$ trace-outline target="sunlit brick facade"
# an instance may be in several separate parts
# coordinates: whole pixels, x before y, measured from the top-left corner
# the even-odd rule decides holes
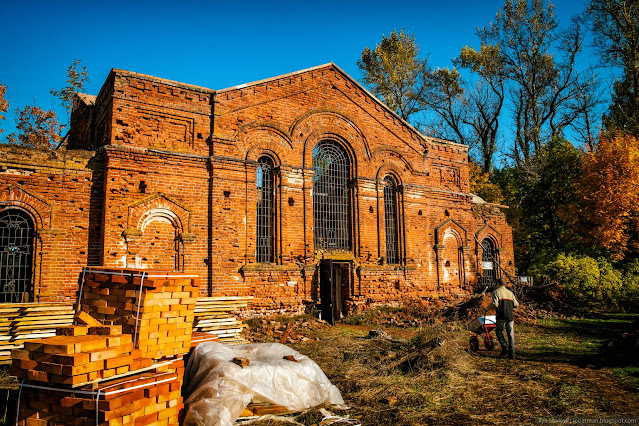
[[[98,96],[78,96],[66,150],[48,153],[3,146],[0,161],[0,212],[21,210],[33,228],[29,295],[37,301],[72,299],[82,266],[93,265],[178,270],[202,276],[202,295],[253,295],[253,309],[300,311],[313,307],[322,308],[323,315],[335,317],[375,303],[398,303],[406,299],[448,296],[473,290],[479,276],[490,273],[490,261],[494,258],[493,272],[514,275],[512,233],[499,206],[487,204],[469,194],[468,147],[450,142],[424,137],[332,63],[274,78],[218,91],[120,70],[112,70]],[[480,243],[489,244],[492,257],[487,258]]]

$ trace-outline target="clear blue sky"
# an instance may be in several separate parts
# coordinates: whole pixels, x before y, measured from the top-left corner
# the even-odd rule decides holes
[[[502,4],[502,0],[474,0],[394,2],[373,0],[361,1],[255,1],[163,1],[130,1],[2,0],[0,7],[0,26],[3,30],[3,40],[0,52],[0,82],[6,85],[10,109],[0,126],[6,129],[4,136],[14,130],[14,109],[35,102],[43,108],[55,108],[62,122],[66,122],[66,115],[49,92],[51,88],[61,88],[65,85],[66,69],[77,57],[87,66],[91,79],[86,92],[96,95],[112,67],[124,69],[216,89],[220,89],[330,62],[334,62],[357,80],[361,77],[356,62],[365,46],[372,47],[394,29],[404,28],[415,35],[423,53],[429,53],[431,66],[448,67],[463,45],[479,45],[475,35],[475,27],[487,25]],[[561,23],[568,23],[570,15],[583,12],[587,0],[556,0],[557,12]]]

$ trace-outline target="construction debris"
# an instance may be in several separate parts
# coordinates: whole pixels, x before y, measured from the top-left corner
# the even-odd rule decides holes
[[[326,322],[315,318],[303,317],[285,322],[269,319],[254,319],[255,325],[248,330],[247,337],[251,342],[278,342],[283,344],[287,344],[305,342],[316,339],[311,337],[312,331],[330,327]]]

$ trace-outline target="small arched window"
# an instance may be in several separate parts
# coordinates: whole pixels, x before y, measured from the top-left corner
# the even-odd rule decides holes
[[[399,263],[398,225],[398,213],[397,209],[398,189],[397,184],[394,178],[388,175],[384,180],[384,208],[386,249],[386,262],[389,264],[395,264]]]
[[[256,242],[256,261],[262,263],[269,263],[274,261],[274,245],[275,240],[274,236],[276,208],[275,207],[275,184],[274,165],[271,157],[263,156],[258,161],[256,185],[257,193]]]

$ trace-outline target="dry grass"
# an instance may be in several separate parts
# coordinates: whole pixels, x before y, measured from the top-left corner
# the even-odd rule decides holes
[[[566,322],[565,328],[557,328],[539,321],[517,327],[519,358],[513,361],[498,357],[499,347],[490,352],[485,350],[474,353],[467,351],[469,333],[458,323],[433,324],[414,329],[384,329],[391,334],[391,339],[367,338],[369,330],[378,326],[368,326],[358,321],[357,325],[345,324],[313,331],[312,336],[320,340],[291,345],[315,360],[341,392],[350,410],[338,414],[359,418],[364,425],[487,424],[536,424],[537,418],[594,417],[639,417],[639,389],[629,387],[612,374],[614,365],[597,364],[605,347],[595,337],[584,335],[579,323]],[[388,403],[388,397],[396,397],[398,402],[392,405]],[[306,425],[317,424],[310,421],[299,421]]]

